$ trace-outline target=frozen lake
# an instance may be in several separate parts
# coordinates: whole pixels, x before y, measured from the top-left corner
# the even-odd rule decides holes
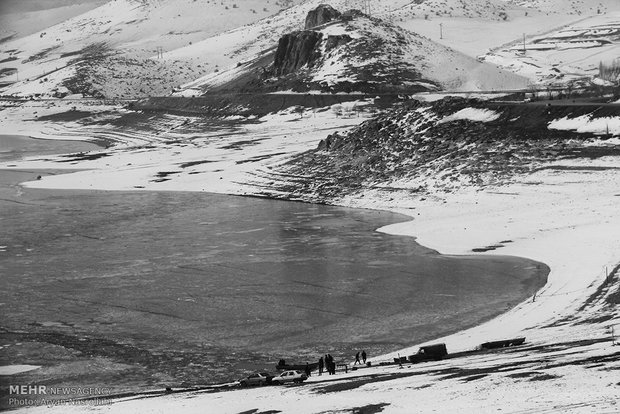
[[[371,356],[475,325],[504,311],[529,296],[545,282],[547,267],[529,260],[506,257],[444,257],[415,243],[413,238],[387,235],[373,231],[380,226],[409,219],[393,213],[202,193],[172,192],[123,192],[30,190],[15,184],[50,172],[1,170],[0,175],[0,310],[2,317],[0,365],[21,364],[43,365],[40,369],[18,375],[26,382],[44,378],[48,383],[111,386],[118,390],[201,384],[240,378],[246,370],[272,370],[280,357],[292,362],[312,362],[326,352],[349,362],[357,350],[365,349]]]

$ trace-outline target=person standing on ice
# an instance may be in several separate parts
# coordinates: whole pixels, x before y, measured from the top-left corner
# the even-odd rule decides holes
[[[366,364],[367,356],[366,352],[364,351],[366,350],[363,350],[361,355],[362,357],[363,363]]]
[[[322,375],[323,370],[324,366],[324,362],[323,357],[320,357],[318,363],[319,376],[320,375]]]
[[[360,359],[360,352],[358,351],[355,356],[355,361],[354,365],[359,364],[361,364]]]

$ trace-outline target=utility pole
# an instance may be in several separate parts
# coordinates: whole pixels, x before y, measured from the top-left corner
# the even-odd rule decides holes
[[[371,16],[371,0],[364,0],[364,13],[368,15],[369,16]]]
[[[443,39],[443,23],[441,23],[439,24],[440,28],[440,39]]]

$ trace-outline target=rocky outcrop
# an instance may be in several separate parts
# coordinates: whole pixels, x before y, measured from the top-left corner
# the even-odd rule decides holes
[[[351,9],[349,10],[344,12],[341,17],[341,20],[345,21],[349,21],[365,16],[363,12],[361,10],[355,9]]]
[[[305,26],[305,30],[311,29],[329,22],[340,18],[342,14],[331,6],[326,4],[321,4],[315,9],[310,11],[306,17]]]
[[[345,35],[329,35],[326,40],[325,43],[325,48],[326,52],[328,52],[333,49],[346,44],[352,40],[352,39],[349,35],[343,34]]]
[[[274,60],[274,75],[278,76],[294,72],[298,69],[307,64],[311,64],[320,57],[320,52],[318,46],[322,38],[322,34],[318,32],[306,30],[283,35],[280,39]]]

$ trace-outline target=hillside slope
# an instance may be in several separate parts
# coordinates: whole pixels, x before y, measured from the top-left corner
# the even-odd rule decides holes
[[[291,177],[304,176],[304,180],[297,180],[295,192],[320,201],[373,188],[397,189],[408,188],[414,193],[451,192],[464,186],[478,186],[499,185],[520,174],[531,172],[543,163],[567,159],[618,154],[617,140],[600,140],[597,135],[604,138],[606,133],[620,135],[617,105],[585,106],[561,106],[497,104],[459,98],[447,98],[435,103],[408,102],[360,125],[345,134],[333,134],[322,141],[316,149],[291,160],[287,172]],[[588,124],[577,134],[571,125],[583,124],[586,119]],[[285,188],[292,188],[291,183],[284,183]]]
[[[249,69],[253,62],[277,45],[282,35],[303,29],[305,15],[325,0],[282,0],[266,4],[257,0],[222,1],[206,0],[113,0],[105,5],[24,38],[12,38],[0,44],[0,94],[20,96],[80,94],[113,98],[133,98],[169,94],[181,85],[190,89],[197,87],[199,94],[214,76],[222,83],[221,72],[232,68]],[[524,30],[540,32],[555,20],[512,21],[518,17],[540,15],[540,10],[554,9],[561,13],[590,13],[605,12],[620,7],[612,0],[601,0],[595,9],[591,3],[576,0],[568,5],[565,0],[472,0],[427,0],[423,1],[391,0],[371,3],[368,9],[362,0],[333,0],[328,3],[342,11],[354,8],[364,10],[372,17],[400,25],[414,32],[423,24],[425,35],[435,34],[443,23],[450,38],[464,33],[463,42],[467,42],[466,33],[484,31],[485,49],[495,48],[513,38],[525,23]],[[436,79],[423,76],[434,82],[444,83],[451,89],[494,89],[475,80],[466,88],[463,80],[452,82],[450,76],[444,80],[440,72]],[[477,68],[465,62],[461,69],[477,79],[495,79],[486,73],[476,74]],[[475,57],[483,51],[467,52],[474,47],[460,48],[458,41],[448,44]],[[493,62],[510,71],[514,69],[509,62]],[[437,58],[432,51],[424,56],[428,61]],[[229,71],[229,80],[238,76],[238,71]],[[447,65],[441,67],[449,72],[452,64],[448,61]],[[506,31],[503,25],[519,26]],[[529,79],[535,81],[541,78],[532,74]],[[517,70],[519,74],[529,76],[528,72]],[[456,29],[450,22],[458,22]]]
[[[613,11],[603,14],[597,14],[593,16],[582,18],[577,21],[535,36],[528,36],[525,42],[516,41],[489,52],[484,56],[484,60],[532,79],[539,84],[552,84],[560,85],[571,84],[575,86],[590,84],[599,74],[599,67],[601,63],[611,65],[620,57],[620,11]],[[594,81],[601,85],[600,79]]]
[[[504,20],[508,9],[516,7],[501,0],[425,0],[423,1],[413,1],[406,5],[392,10],[391,13],[392,17],[399,20],[406,20],[414,18],[422,18],[426,19],[438,17],[456,17],[479,18],[494,20]]]
[[[568,13],[577,15],[603,13],[620,10],[620,2],[613,0],[504,0],[505,2],[523,7],[537,10],[549,14],[564,14]]]
[[[304,92],[308,91],[382,93],[405,92],[409,93],[432,90],[495,90],[523,88],[527,86],[527,79],[477,61],[382,19],[367,16],[358,11],[349,11],[317,27],[285,34],[279,41],[277,48],[268,49],[249,62],[241,63],[231,70],[208,76],[186,85],[179,94],[194,93],[200,94],[209,91],[265,92],[284,91]],[[320,6],[314,13],[323,10],[336,14],[340,12],[328,6]]]
[[[2,65],[0,72],[0,82],[9,83],[18,82],[1,92],[5,94],[22,95],[68,93],[104,94],[109,97],[132,97],[153,94],[169,93],[172,86],[189,80],[214,69],[208,65],[194,65],[192,61],[162,60],[162,53],[258,20],[293,4],[295,0],[281,0],[269,5],[257,0],[222,1],[166,0],[112,0],[100,7],[28,36],[0,43],[0,61]],[[71,85],[76,83],[89,84],[83,89],[72,89]],[[72,77],[74,82],[64,83]],[[136,79],[141,79],[138,86]]]
[[[87,12],[103,4],[107,0],[95,0],[88,2],[88,1],[71,4],[60,3],[54,7],[42,9],[19,7],[21,3],[15,3],[14,8],[10,2],[5,6],[0,4],[0,42],[16,39],[35,33]]]

